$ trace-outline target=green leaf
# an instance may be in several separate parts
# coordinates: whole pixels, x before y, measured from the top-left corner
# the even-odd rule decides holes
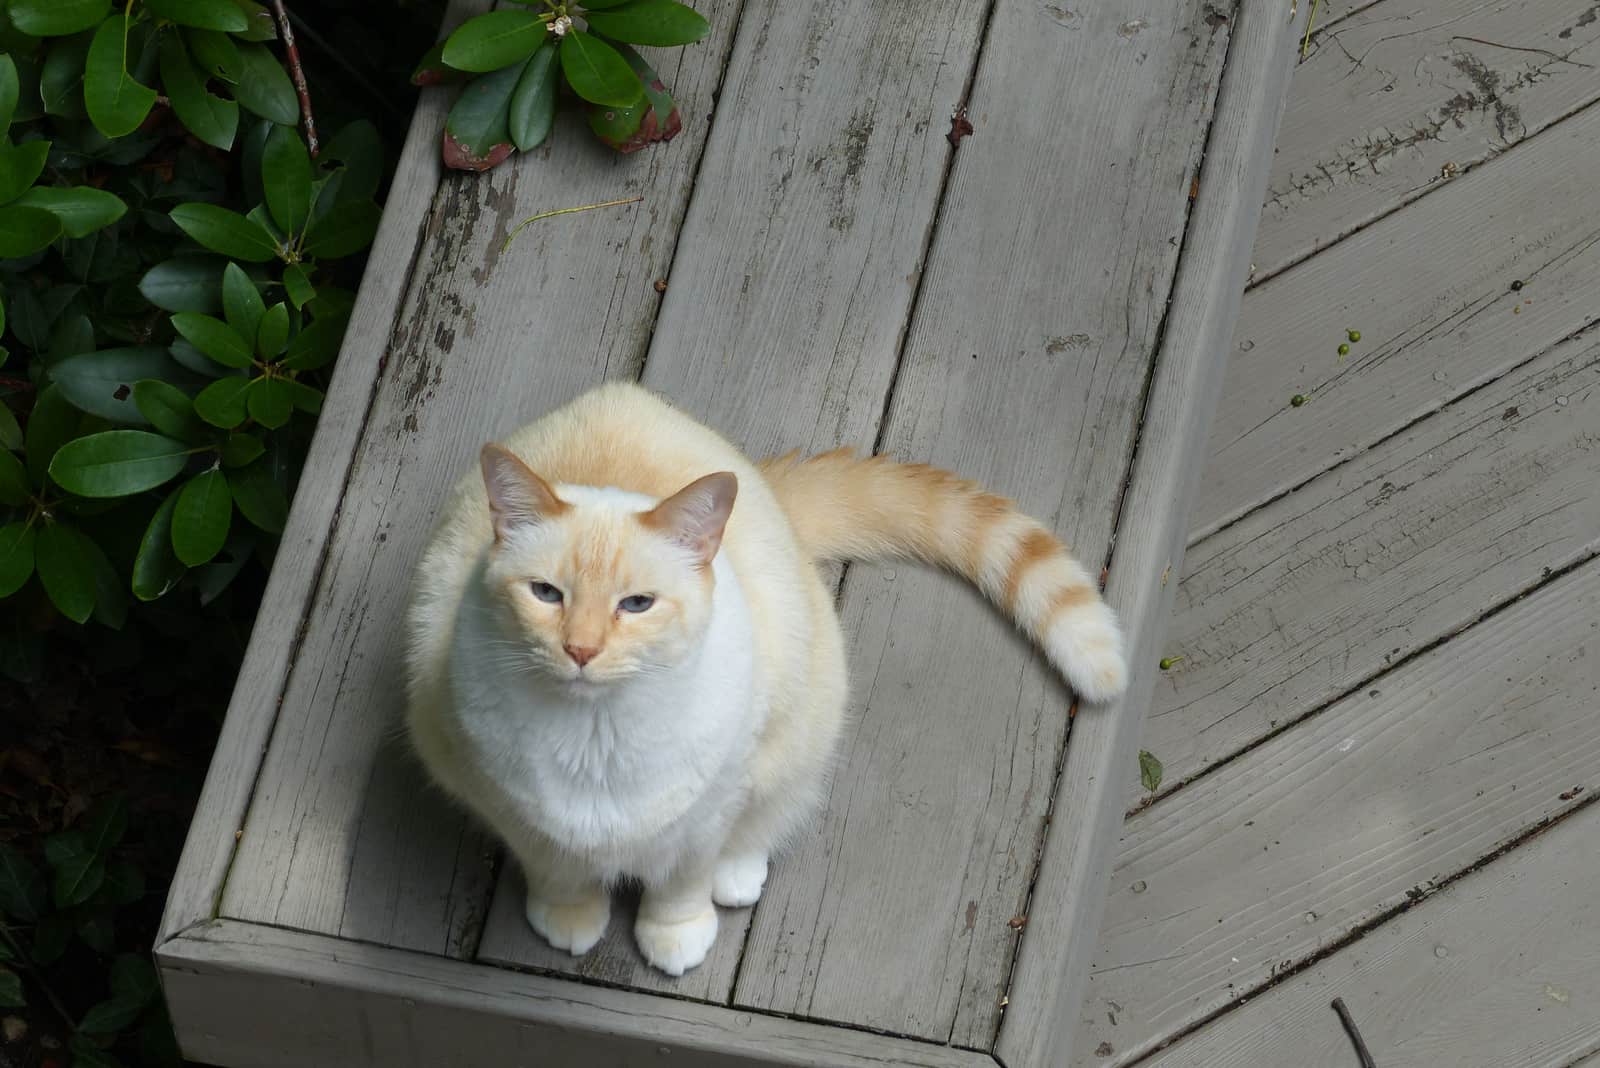
[[[20,87],[16,65],[10,54],[0,53],[0,131],[7,129],[10,125],[19,99]]]
[[[0,528],[0,598],[8,597],[22,587],[34,573],[36,532],[34,528],[21,522],[15,522]],[[4,879],[4,871],[0,869],[0,880]]]
[[[207,432],[207,428],[195,417],[191,398],[181,390],[167,382],[152,379],[138,381],[133,387],[133,397],[136,407],[156,430],[170,437],[187,441],[200,440]]]
[[[47,896],[45,880],[35,867],[19,852],[9,845],[0,843],[0,914],[25,922],[34,922],[47,906]]]
[[[122,424],[143,425],[147,422],[131,400],[132,384],[142,379],[183,379],[183,375],[162,348],[145,346],[82,353],[58,360],[50,366],[50,376],[67,400],[81,410]]]
[[[0,1007],[11,1008],[25,1007],[26,1003],[20,977],[9,968],[0,965]]]
[[[173,312],[212,312],[217,306],[223,290],[219,280],[219,260],[212,256],[196,255],[180,255],[167,260],[149,269],[139,282],[139,292],[156,307]]]
[[[252,379],[241,377],[228,377],[211,383],[194,398],[195,412],[209,424],[224,429],[231,429],[244,422],[247,416],[247,396]]]
[[[31,952],[36,964],[47,965],[59,959],[70,945],[72,935],[71,912],[52,911],[42,917],[35,928]]]
[[[587,11],[596,11],[605,10],[621,6],[633,2],[633,0],[583,0],[579,5]]]
[[[264,148],[262,163],[262,179],[267,203],[273,219],[286,233],[298,233],[305,225],[311,206],[311,168],[307,149],[294,128],[276,125],[269,135]]]
[[[16,204],[48,211],[59,219],[64,233],[70,238],[82,238],[119,220],[127,210],[126,204],[114,194],[88,186],[62,187],[41,187],[30,188],[16,200]]]
[[[513,66],[472,80],[463,90],[447,116],[444,143],[444,162],[453,169],[484,170],[504,160],[512,151],[509,128],[510,101],[522,74],[521,68]]]
[[[284,379],[262,377],[254,381],[248,394],[248,408],[250,416],[269,429],[278,429],[288,422],[293,413],[293,396]]]
[[[243,11],[230,0],[144,0],[145,7],[158,16],[184,26],[230,33],[239,33],[248,29],[249,23]]]
[[[77,933],[84,943],[98,952],[105,954],[115,952],[115,933],[112,917],[104,910],[96,910],[84,916],[77,926]],[[104,889],[104,881],[100,890]]]
[[[440,41],[430,48],[417,63],[410,77],[411,84],[422,87],[449,84],[459,81],[463,78],[464,74],[449,67],[443,60],[443,52],[444,42]]]
[[[157,977],[153,966],[143,954],[120,954],[113,962],[110,971],[110,986],[116,996],[139,1000],[142,1005],[148,1005],[156,999],[159,989]]]
[[[248,368],[253,363],[250,344],[226,323],[211,316],[199,313],[179,313],[171,316],[171,323],[178,333],[202,352],[224,366],[235,368]]]
[[[283,380],[289,391],[294,408],[308,414],[315,415],[319,413],[325,398],[321,391],[305,383],[292,380]]]
[[[180,491],[172,523],[173,547],[179,560],[187,566],[193,567],[210,562],[226,542],[232,511],[232,499],[225,477],[220,469],[212,469],[190,479]]]
[[[31,494],[31,484],[22,462],[10,450],[0,449],[0,504],[15,506],[22,506]]]
[[[254,338],[257,334],[261,317],[265,310],[264,302],[256,285],[238,264],[230,263],[224,268],[222,286],[222,299],[225,318],[241,340]]]
[[[265,6],[252,0],[233,0],[234,5],[245,14],[249,24],[247,30],[237,35],[242,40],[253,42],[271,41],[277,37],[277,28],[273,15]]]
[[[47,248],[62,232],[62,226],[58,217],[52,213],[38,208],[13,205],[0,206],[0,259],[19,259]]]
[[[544,44],[534,53],[524,68],[511,98],[508,120],[510,136],[519,150],[528,151],[542,143],[548,136],[553,126],[558,90],[558,46],[552,41]]]
[[[94,36],[91,31],[53,41],[39,70],[38,89],[41,103],[46,114],[70,118],[82,118],[86,115],[83,91],[87,55]]]
[[[95,498],[120,497],[148,490],[169,481],[181,472],[192,449],[187,444],[164,436],[138,430],[112,430],[77,439],[60,448],[50,466],[50,474],[63,488],[80,496]]]
[[[85,846],[92,852],[103,855],[120,843],[128,829],[129,815],[126,797],[120,793],[114,793],[97,802],[86,815],[83,825]]]
[[[1140,750],[1138,757],[1141,785],[1148,791],[1155,792],[1159,787],[1162,780],[1164,769],[1160,760],[1146,750]]]
[[[84,77],[84,98],[89,117],[99,131],[108,138],[120,137],[132,132],[142,124],[156,98],[155,91],[135,80],[127,71],[127,16],[114,16],[100,23],[88,52]]]
[[[290,343],[283,364],[285,368],[298,371],[318,369],[331,361],[338,353],[349,320],[343,316],[325,316],[316,320],[301,330]]]
[[[259,438],[247,433],[235,433],[230,435],[221,448],[220,453],[222,464],[227,467],[241,467],[252,462],[263,454],[265,447]]]
[[[288,340],[289,324],[289,314],[287,305],[280,301],[267,309],[261,320],[256,341],[256,353],[265,361],[274,361],[283,353]]]
[[[285,268],[283,275],[283,283],[287,296],[296,309],[303,309],[308,303],[316,298],[316,290],[304,268],[298,264],[291,264]]]
[[[631,3],[609,10],[593,11],[585,16],[592,32],[635,45],[667,46],[687,45],[703,39],[709,31],[709,24],[703,16],[675,0],[635,0]]]
[[[42,485],[47,475],[48,466],[58,449],[76,433],[81,416],[56,385],[50,385],[38,395],[27,426],[25,448],[26,466],[35,485]]]
[[[304,255],[321,259],[334,259],[350,255],[368,246],[375,237],[382,215],[382,209],[374,202],[368,201],[363,203],[344,205],[337,211],[312,225],[307,233],[302,251]]]
[[[134,1022],[144,1009],[145,1003],[134,997],[117,995],[100,1002],[90,1008],[78,1024],[79,1031],[88,1034],[110,1035],[122,1031]]]
[[[232,88],[234,97],[241,106],[252,112],[280,125],[295,126],[300,121],[298,99],[288,76],[273,53],[265,45],[241,42],[237,45],[241,62],[237,83]]]
[[[9,9],[11,20],[18,30],[35,37],[62,36],[79,32],[95,26],[110,12],[110,0],[12,0]]]
[[[194,585],[202,606],[209,604],[229,586],[250,560],[257,536],[252,528],[242,526],[232,534],[215,561],[197,570],[194,574]]]
[[[250,262],[263,262],[276,258],[280,252],[277,243],[265,228],[245,216],[233,211],[206,203],[187,203],[176,206],[169,214],[173,221],[190,237],[205,248],[233,258]]]
[[[46,593],[63,615],[80,624],[86,622],[93,611],[95,599],[95,585],[92,559],[82,545],[86,538],[75,528],[60,522],[44,525],[38,532],[35,547],[35,567]],[[57,901],[62,904],[76,904],[84,898],[69,901]]]
[[[482,73],[496,71],[526,59],[548,36],[547,24],[531,12],[520,10],[497,10],[471,18],[459,27],[446,39],[442,52],[443,62],[458,70]]]
[[[188,29],[183,32],[183,37],[188,46],[191,57],[198,68],[208,77],[232,84],[237,82],[242,63],[238,49],[232,39],[225,33],[202,29]]]
[[[160,66],[162,82],[174,112],[182,124],[202,142],[225,151],[233,147],[239,120],[239,107],[236,102],[214,95],[205,89],[205,77],[192,63],[179,35],[170,33],[163,36],[160,45]],[[227,0],[219,0],[226,6],[231,7]],[[242,21],[243,15],[232,9]]]
[[[100,546],[93,539],[85,537],[84,547],[89,557],[95,586],[95,603],[92,619],[113,630],[120,630],[125,624],[129,608],[128,592],[121,577]]]
[[[21,448],[23,439],[21,428],[10,408],[0,399],[0,448],[11,449],[15,450]]]
[[[14,146],[7,140],[0,140],[0,204],[9,203],[24,193],[43,171],[51,145],[50,141],[37,140]]]
[[[381,138],[372,122],[364,119],[350,122],[324,144],[319,161],[335,160],[343,165],[344,176],[337,190],[336,201],[364,202],[376,198],[382,175],[384,154]]]
[[[570,85],[579,96],[593,103],[617,107],[630,105],[642,97],[644,88],[628,63],[616,49],[591,34],[574,30],[564,36],[560,49],[562,68]]]
[[[269,459],[264,458],[246,466],[226,473],[234,501],[241,513],[253,524],[262,530],[272,534],[282,534],[290,507],[283,491],[273,476]]]
[[[123,1064],[107,1050],[102,1048],[87,1034],[79,1033],[73,1035],[69,1041],[69,1047],[72,1053],[71,1068],[124,1068]]]
[[[93,351],[95,343],[93,325],[86,315],[68,315],[59,320],[51,335],[46,355],[49,360],[57,361],[65,357]]]
[[[172,492],[155,512],[142,537],[132,570],[132,591],[137,598],[146,602],[156,600],[170,590],[182,576],[185,570],[173,550],[171,532],[179,493]]]
[[[136,866],[126,860],[112,859],[107,864],[106,875],[101,887],[95,898],[96,903],[113,906],[125,906],[138,901],[144,896],[146,884],[143,874]]]

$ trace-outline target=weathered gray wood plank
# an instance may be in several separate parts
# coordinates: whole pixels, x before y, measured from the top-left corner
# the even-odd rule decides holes
[[[827,1065],[842,1068],[993,1068],[988,1055],[536,976],[410,952],[233,921],[219,921],[164,944],[158,952],[165,995],[177,1008],[178,1034],[188,1058],[238,1068],[539,1068],[571,1065],[586,1068],[655,1068],[666,1063],[708,1068]]]
[[[1283,969],[1340,940],[1525,835],[1530,829],[1589,799],[1573,787],[1595,786],[1600,744],[1600,561],[1592,561],[1473,628],[1128,821],[1081,1022],[1075,1063],[1082,1066],[1128,1064],[1218,1009],[1253,993]]]
[[[984,0],[946,0],[914,7],[752,0],[745,6],[714,128],[678,246],[668,291],[644,370],[645,383],[669,395],[757,456],[798,448],[822,452],[846,444],[870,451],[878,429],[951,148],[944,134],[976,57]],[[723,911],[723,927],[710,960],[680,980],[648,969],[637,953],[626,914],[615,918],[607,941],[578,961],[533,937],[522,918],[520,878],[504,873],[479,956],[673,994],[727,1001],[738,964],[750,910]]]
[[[1106,877],[1120,829],[1117,800],[1122,770],[1134,763],[1140,716],[1149,698],[1160,643],[1175,587],[1169,577],[1183,562],[1185,518],[1197,487],[1203,442],[1221,383],[1220,369],[1239,299],[1270,153],[1294,53],[1308,11],[1287,21],[1274,3],[1245,3],[1235,9],[1229,62],[1214,115],[1197,196],[1144,415],[1144,430],[1120,518],[1106,595],[1129,623],[1133,682],[1125,699],[1109,708],[1086,710],[1074,722],[1049,825],[996,1053],[1011,1068],[1054,1068],[1067,1062],[1074,1047],[1078,1012],[1098,935],[1107,889]]]
[[[1223,397],[1208,447],[1209,461],[1190,526],[1195,540],[1312,477],[1592,322],[1600,314],[1592,295],[1600,285],[1600,185],[1592,179],[1600,165],[1600,105],[1555,127],[1245,295]],[[1352,327],[1364,335],[1343,361],[1335,350]],[[1289,403],[1296,393],[1310,398],[1298,409]],[[1527,283],[1519,293],[1509,289],[1513,280]]]
[[[680,138],[636,157],[621,159],[594,142],[573,115],[546,146],[485,175],[453,175],[441,188],[414,286],[399,314],[397,337],[357,451],[325,568],[306,622],[305,648],[314,652],[294,664],[222,907],[223,915],[436,952],[467,953],[489,889],[480,836],[424,783],[419,767],[380,742],[399,728],[399,623],[411,573],[442,496],[482,444],[607,377],[637,374],[660,299],[652,283],[666,272],[708,124],[706,120],[731,37],[738,0],[704,5],[714,31],[706,42],[677,54],[678,68],[663,70],[689,120]],[[632,195],[644,196],[642,204],[539,221],[501,250],[516,222],[537,212]]]
[[[1588,5],[1570,0],[1533,0],[1441,6],[1428,0],[1387,0],[1340,21],[1314,37],[1310,57],[1297,68],[1276,151],[1267,199],[1252,260],[1259,283],[1387,213],[1441,187],[1447,176],[1462,174],[1600,97],[1600,82],[1592,68],[1600,59],[1600,24],[1583,21]]]
[[[1600,397],[1600,334],[1591,331],[1551,351],[1190,549],[1164,656],[1183,658],[1158,681],[1142,743],[1166,764],[1164,792],[1258,741],[1532,587],[1548,575],[1600,550]],[[1136,770],[1125,777],[1130,805],[1140,799]]]
[[[365,273],[304,470],[320,474],[301,481],[278,548],[278,566],[273,567],[208,774],[167,899],[160,932],[164,939],[214,913],[273,725],[285,675],[301,646],[301,625],[320,572],[354,450],[364,427],[374,383],[384,363],[400,305],[411,283],[414,262],[427,237],[440,170],[437,148],[448,101],[443,90],[426,90],[421,95],[397,163],[397,173],[407,177],[390,189],[383,221],[368,258],[375,267]],[[442,32],[488,7],[490,0],[453,0],[443,21]]]
[[[1597,872],[1594,843],[1600,832],[1600,805],[1591,803],[1546,833],[1422,903],[1315,966],[1143,1063],[1154,1068],[1236,1068],[1241,1065],[1347,1066],[1355,1064],[1351,1043],[1329,1005],[1335,995],[1344,999],[1376,1061],[1385,1068],[1538,1068],[1565,1064],[1595,1049],[1600,1040],[1600,968],[1600,898],[1592,892]]]
[[[971,98],[972,135],[958,150],[884,437],[886,452],[951,467],[1008,494],[1062,533],[1094,567],[1107,547],[1184,222],[1187,197],[1228,33],[1199,2],[1161,3],[1137,20],[1107,8],[1069,14],[1057,6],[1002,0],[995,9]],[[1023,645],[965,589],[922,570],[852,568],[842,600],[856,666],[855,717],[819,832],[782,861],[757,912],[735,996],[740,1003],[985,1048],[992,1040],[1015,932],[1007,925],[1025,902],[1065,722],[1067,696]]]

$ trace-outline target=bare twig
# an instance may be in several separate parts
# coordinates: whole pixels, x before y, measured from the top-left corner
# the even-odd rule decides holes
[[[1301,60],[1307,58],[1316,17],[1317,9],[1320,0],[1313,0],[1308,15],[1308,21],[1301,49]]]
[[[1465,41],[1511,51],[1521,52],[1545,56],[1556,62],[1565,63],[1572,66],[1588,69],[1595,69],[1592,64],[1570,60],[1570,52],[1565,56],[1543,48],[1515,46],[1480,38],[1462,35],[1453,35],[1451,41]]]
[[[1341,998],[1335,997],[1332,1002],[1332,1006],[1353,1044],[1362,1068],[1376,1068],[1376,1065],[1347,1007]]]
[[[594,210],[603,208],[637,203],[643,200],[642,196],[633,197],[574,207],[548,211],[531,216],[523,220],[510,232],[502,246],[502,252],[508,249],[515,237],[525,228],[531,224],[542,220],[558,216]]]
[[[291,75],[300,103],[309,154],[312,159],[318,158],[319,144],[307,84],[295,41],[290,18],[282,0],[270,0],[279,29]]]
[[[33,383],[24,379],[8,376],[0,375],[0,388],[4,388],[13,389],[20,392],[32,392],[35,388]]]

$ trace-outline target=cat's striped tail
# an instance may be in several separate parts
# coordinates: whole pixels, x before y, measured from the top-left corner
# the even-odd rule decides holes
[[[1127,676],[1119,624],[1087,571],[1045,526],[1018,511],[1012,502],[948,472],[926,465],[897,463],[883,456],[860,458],[845,449],[802,460],[796,452],[759,465],[790,520],[803,549],[815,560],[871,560],[909,556],[952,571],[971,581],[1041,647],[1082,698],[1092,702],[1108,700],[1124,691]]]

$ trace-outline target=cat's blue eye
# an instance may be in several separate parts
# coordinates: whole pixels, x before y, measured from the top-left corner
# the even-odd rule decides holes
[[[562,591],[550,584],[536,581],[531,583],[531,589],[537,599],[547,603],[561,603],[563,599]]]
[[[620,600],[619,607],[624,611],[632,613],[641,613],[649,609],[655,602],[655,597],[648,595],[632,595]]]

